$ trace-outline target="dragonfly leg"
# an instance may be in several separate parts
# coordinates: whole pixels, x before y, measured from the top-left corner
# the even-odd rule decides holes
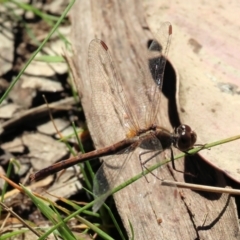
[[[160,180],[162,180],[146,167],[146,164],[151,160],[162,152],[163,151],[159,151],[153,155],[149,158],[144,161],[142,161],[141,157],[143,156],[141,155],[147,154],[153,152],[151,151],[146,151],[144,152],[139,154],[139,160],[141,164],[142,170],[143,172],[144,170],[144,168],[155,177]],[[149,182],[146,177],[144,174],[144,176],[147,182]]]
[[[188,172],[186,172],[176,169],[175,165],[174,156],[172,148],[170,148],[171,156],[172,168],[177,172],[185,174],[183,175],[188,175],[193,177],[197,177],[192,174]],[[183,151],[181,151],[184,152],[186,154],[191,155],[187,153],[189,152]]]

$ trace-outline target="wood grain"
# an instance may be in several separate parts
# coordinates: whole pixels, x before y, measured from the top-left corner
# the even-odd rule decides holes
[[[160,182],[153,184],[153,180],[150,176],[150,184],[143,178],[124,189],[114,195],[115,202],[118,210],[130,239],[131,235],[129,220],[133,226],[134,234],[134,239],[239,239],[239,231],[234,202],[229,196],[224,194],[218,196],[210,194],[206,196],[187,190],[182,191],[167,187],[161,186]],[[136,92],[136,83],[139,72],[139,65],[146,63],[148,57],[146,53],[147,41],[153,37],[144,18],[144,11],[141,5],[138,1],[112,1],[102,0],[100,1],[77,1],[71,13],[73,27],[72,28],[72,43],[74,50],[73,65],[75,66],[74,75],[78,90],[93,140],[97,142],[98,135],[93,131],[94,127],[91,121],[91,104],[92,90],[89,83],[87,60],[88,46],[91,40],[96,37],[102,39],[108,46],[124,84],[124,88],[131,104],[135,104],[135,99],[142,96],[135,96]],[[137,155],[134,155],[128,163],[128,166],[119,181],[124,180],[133,176],[141,170]],[[163,123],[166,128],[172,129],[168,120],[167,100],[163,96],[161,113],[163,117],[158,121]],[[206,176],[211,175],[214,184],[222,186],[226,185],[224,178],[213,170],[202,170]],[[162,177],[169,180],[173,179],[171,172],[166,168],[161,169]],[[174,172],[174,178],[179,181],[184,181],[182,174],[178,174]],[[184,169],[184,162],[183,160],[176,163],[178,169]],[[117,134],[124,135],[123,129],[119,129]],[[198,169],[202,168],[199,161]],[[108,130],[111,131],[111,125]],[[175,204],[173,208],[173,201]]]

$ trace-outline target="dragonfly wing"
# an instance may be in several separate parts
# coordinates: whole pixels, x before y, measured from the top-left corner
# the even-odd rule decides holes
[[[97,172],[94,179],[93,184],[93,193],[95,198],[97,198],[97,202],[94,204],[93,209],[94,212],[98,211],[98,210],[102,205],[105,201],[108,196],[112,194],[112,189],[115,187],[121,173],[123,172],[128,161],[131,157],[134,151],[130,151],[130,147],[126,149],[113,156],[105,157],[103,163]]]
[[[128,104],[123,92],[121,80],[117,73],[108,48],[105,43],[98,39],[93,39],[89,45],[88,58],[89,74],[92,91],[91,106],[92,110],[89,117],[90,130],[92,130],[97,137],[94,139],[94,143],[99,147],[107,146],[117,142],[125,138],[127,132],[131,129],[136,129],[136,119],[130,115],[130,104]],[[121,131],[118,130],[124,127],[126,130],[125,134]]]
[[[155,123],[157,118],[157,114],[158,116],[160,112],[160,108],[161,100],[160,102],[162,88],[163,84],[165,67],[166,65],[167,57],[171,41],[172,31],[172,25],[168,22],[166,22],[161,24],[160,29],[155,36],[156,40],[154,40],[151,44],[148,50],[156,53],[156,57],[152,58],[149,62],[149,68],[155,84],[155,86],[150,88],[148,92],[149,93],[149,97],[151,104],[151,109],[150,113],[149,118],[148,120],[153,123],[154,122]]]
[[[160,124],[156,117],[160,115],[160,107],[162,90],[164,74],[165,67],[167,59],[166,59],[170,45],[171,40],[172,28],[171,24],[168,22],[162,23],[159,30],[155,36],[157,38],[150,45],[148,53],[149,59],[146,59],[146,62],[141,63],[139,71],[139,76],[135,86],[139,85],[144,87],[138,88],[136,86],[136,95],[141,96],[140,98],[137,98],[136,109],[135,109],[137,117],[140,121],[140,125],[146,128],[154,124]]]

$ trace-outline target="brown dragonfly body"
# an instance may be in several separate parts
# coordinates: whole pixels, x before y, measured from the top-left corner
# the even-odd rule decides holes
[[[31,180],[38,180],[47,176],[55,173],[61,170],[82,162],[106,156],[117,154],[123,150],[128,148],[129,151],[132,151],[141,144],[145,144],[143,142],[151,140],[155,136],[161,143],[162,149],[158,150],[164,150],[171,147],[172,145],[182,151],[185,151],[191,148],[195,144],[196,140],[196,135],[194,131],[192,131],[190,127],[186,125],[180,125],[172,134],[167,130],[163,128],[153,126],[150,130],[142,130],[139,135],[131,138],[127,138],[119,142],[107,147],[97,150],[92,151],[87,153],[77,155],[76,157],[72,157],[68,159],[61,161],[41,170],[30,176]]]

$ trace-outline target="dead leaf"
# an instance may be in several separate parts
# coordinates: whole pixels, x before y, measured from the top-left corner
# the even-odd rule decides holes
[[[29,154],[30,159],[31,157],[31,162],[34,168],[34,170],[39,170],[52,164],[66,157],[68,153],[65,144],[51,138],[42,134],[36,133],[25,133],[22,138],[23,143],[29,148],[30,153]]]
[[[173,26],[173,32],[172,45],[170,51],[169,56],[178,74],[179,88],[178,97],[179,105],[178,105],[181,121],[192,126],[198,134],[198,143],[204,144],[240,134],[240,114],[238,114],[240,107],[240,100],[239,89],[240,85],[239,56],[240,49],[238,35],[239,29],[236,17],[239,13],[239,5],[238,1],[232,1],[228,3],[224,1],[198,2],[181,1],[181,3],[167,2],[162,7],[160,2],[155,1],[151,1],[147,3],[146,9],[149,23],[152,29],[156,30],[158,21],[170,20]],[[214,166],[235,180],[240,182],[239,165],[239,141],[235,141],[227,144],[215,147],[208,151],[203,151],[199,154],[202,156]]]

